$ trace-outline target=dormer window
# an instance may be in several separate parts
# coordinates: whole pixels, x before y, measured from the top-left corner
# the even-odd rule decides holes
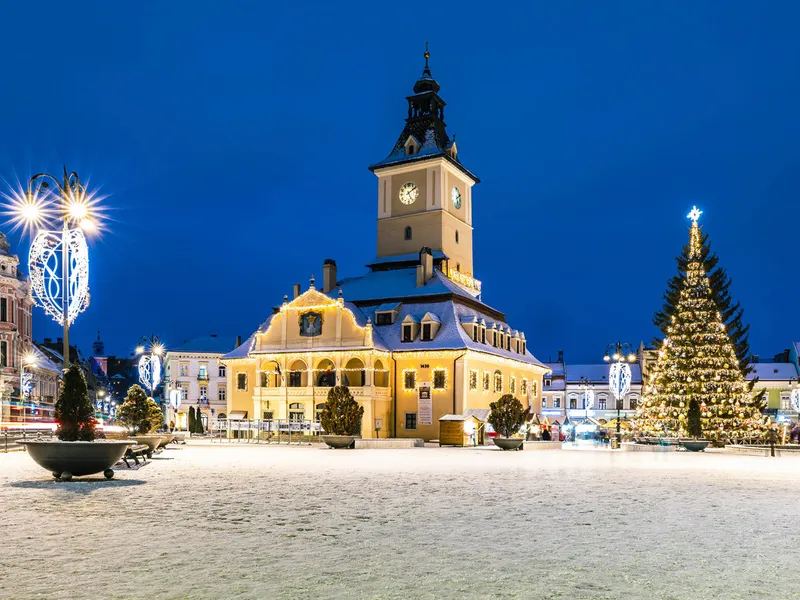
[[[409,324],[404,324],[402,332],[402,342],[411,342],[414,340],[413,331],[413,325]]]
[[[544,385],[549,387],[550,385],[551,387],[551,378],[549,377],[545,377],[544,380]]]
[[[387,325],[391,325],[393,322],[393,313],[390,311],[383,312],[375,312],[376,320],[376,326]]]
[[[411,135],[407,140],[405,144],[405,154],[408,156],[416,154],[419,152],[421,144]]]
[[[376,326],[382,326],[394,324],[401,307],[401,303],[386,303],[380,305],[374,309],[374,320]]]
[[[414,341],[419,333],[420,326],[418,321],[416,321],[410,314],[403,320],[401,341],[406,343]]]
[[[421,321],[422,326],[421,341],[430,341],[434,339],[441,325],[439,318],[435,314],[428,312],[425,315]]]
[[[478,325],[473,325],[473,338],[472,336],[473,341],[477,342],[478,340],[479,330]]]

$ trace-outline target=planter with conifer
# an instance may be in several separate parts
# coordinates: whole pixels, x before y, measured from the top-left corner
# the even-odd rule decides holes
[[[126,398],[117,413],[117,420],[132,431],[131,438],[142,444],[147,445],[149,457],[158,448],[164,437],[155,433],[163,422],[163,414],[160,408],[153,399],[148,397],[142,386],[135,384],[129,388]]]
[[[352,448],[360,428],[364,409],[353,398],[347,386],[335,386],[328,392],[328,397],[320,415],[320,423],[324,433],[321,438],[331,448]]]
[[[490,403],[491,411],[488,418],[489,423],[497,434],[497,437],[493,438],[494,444],[504,450],[519,450],[523,449],[524,437],[514,437],[529,418],[529,410],[524,408],[521,402],[511,394],[505,394],[495,402]]]

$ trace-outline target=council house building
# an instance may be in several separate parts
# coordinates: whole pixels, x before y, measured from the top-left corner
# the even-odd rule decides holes
[[[439,438],[439,418],[473,409],[485,409],[503,394],[513,394],[535,413],[540,413],[542,377],[549,370],[529,352],[525,334],[508,323],[503,313],[481,301],[481,283],[476,277],[473,264],[473,188],[480,180],[461,162],[455,141],[448,136],[444,119],[445,103],[439,95],[440,86],[431,75],[426,51],[424,71],[407,100],[408,110],[404,129],[387,157],[369,167],[377,178],[377,253],[367,266],[369,271],[360,277],[339,278],[335,261],[327,258],[323,265],[321,283],[312,279],[305,292],[296,285],[293,297],[285,300],[243,344],[221,358],[228,367],[227,411],[229,418],[316,420],[332,385],[345,385],[364,408],[361,431],[363,437],[411,437],[429,440]]]

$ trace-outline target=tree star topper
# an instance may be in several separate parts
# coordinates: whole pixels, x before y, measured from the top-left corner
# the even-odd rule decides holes
[[[695,224],[696,225],[699,219],[703,212],[703,211],[699,210],[696,206],[693,206],[692,210],[690,212],[687,216],[687,218],[691,219],[694,225]]]

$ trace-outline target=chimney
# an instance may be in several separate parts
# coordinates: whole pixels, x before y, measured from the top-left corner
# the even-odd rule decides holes
[[[758,363],[759,363],[759,355],[754,355],[756,354],[752,355],[751,354],[751,358],[750,362],[755,364]]]
[[[237,335],[236,338],[235,348],[238,348],[242,343],[242,339],[241,335]]]
[[[562,363],[564,362],[564,351],[562,350],[558,350],[558,358],[557,362]]]
[[[420,251],[419,258],[420,256],[420,264],[423,268],[423,284],[430,280],[433,276],[433,262],[431,249],[428,247],[423,247]]]
[[[416,287],[421,287],[425,284],[424,271],[424,266],[420,263],[416,268]]]
[[[328,258],[323,262],[323,292],[326,293],[330,292],[336,285],[337,269],[335,260]]]
[[[300,294],[300,285],[301,284],[297,283],[293,285],[293,299],[296,299]]]

